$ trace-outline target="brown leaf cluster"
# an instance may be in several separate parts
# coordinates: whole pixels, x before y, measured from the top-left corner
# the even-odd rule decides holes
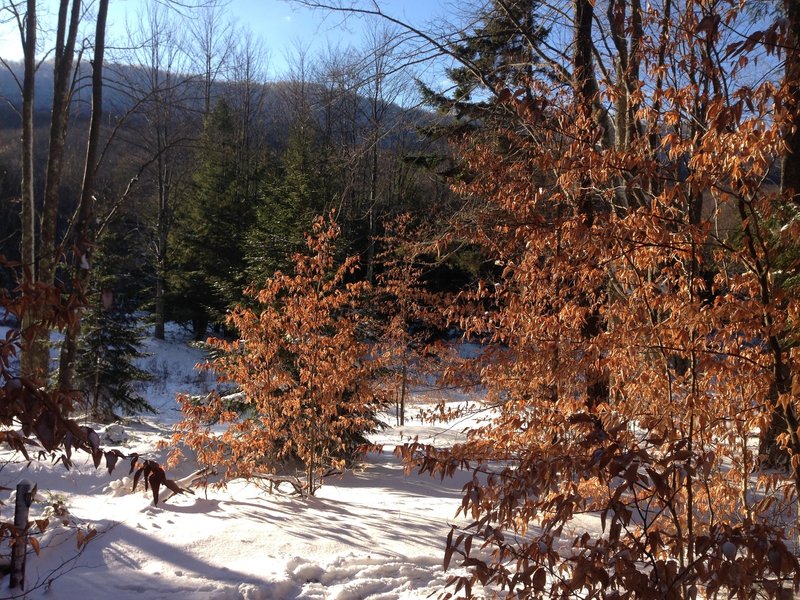
[[[340,469],[357,456],[363,433],[376,427],[375,412],[383,403],[384,392],[375,383],[375,375],[383,366],[383,358],[368,344],[363,331],[369,330],[364,300],[370,289],[366,283],[350,281],[357,264],[354,257],[337,266],[334,262],[334,243],[340,232],[332,221],[319,219],[307,239],[307,253],[296,255],[294,274],[276,273],[262,288],[249,290],[254,306],[239,306],[229,314],[228,322],[239,334],[237,341],[211,340],[212,345],[224,353],[210,365],[222,382],[235,382],[245,395],[242,406],[232,408],[216,393],[200,403],[186,397],[182,405],[187,418],[179,425],[174,441],[184,442],[195,450],[201,463],[223,468],[227,478],[284,473],[298,466],[305,472],[305,489],[312,495],[327,472]],[[220,423],[226,429],[219,435],[211,430]]]
[[[401,453],[425,472],[444,477],[461,467],[475,474],[464,490],[461,512],[469,523],[448,538],[445,564],[461,564],[470,574],[452,578],[450,595],[475,596],[480,589],[501,591],[511,597],[653,598],[789,596],[800,585],[800,567],[796,554],[800,443],[796,387],[799,296],[797,238],[800,228],[795,192],[774,183],[775,166],[785,152],[790,86],[764,80],[754,86],[746,76],[747,60],[769,54],[790,60],[791,38],[781,23],[731,42],[725,33],[752,25],[738,3],[681,2],[680,11],[666,14],[639,8],[645,34],[637,57],[648,73],[600,72],[597,95],[587,107],[587,86],[531,81],[531,97],[544,98],[538,111],[512,110],[505,126],[460,139],[457,148],[464,170],[472,175],[454,186],[464,197],[483,199],[486,207],[463,222],[458,236],[478,244],[502,271],[444,309],[451,323],[498,349],[478,356],[469,371],[478,374],[497,417],[470,432],[468,442],[446,450],[411,444]],[[777,471],[764,462],[770,445],[790,456],[788,471]],[[628,40],[633,34],[635,3],[617,3]],[[518,94],[500,92],[497,102],[513,104]],[[595,110],[605,102],[614,122]]]

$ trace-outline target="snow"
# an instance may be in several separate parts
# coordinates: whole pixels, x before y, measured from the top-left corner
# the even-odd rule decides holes
[[[27,561],[26,598],[84,599],[101,597],[115,600],[169,598],[270,600],[396,600],[435,597],[453,572],[442,572],[444,542],[461,501],[460,492],[468,474],[443,481],[413,474],[407,475],[391,451],[394,445],[413,438],[445,445],[461,438],[465,423],[425,424],[415,417],[421,401],[412,399],[405,427],[383,430],[373,441],[386,445],[383,453],[371,453],[357,469],[327,480],[315,498],[271,494],[254,484],[237,479],[222,489],[195,487],[196,495],[178,495],[153,507],[151,495],[140,488],[132,493],[128,463],[121,460],[112,475],[79,456],[72,471],[45,461],[28,464],[8,450],[0,452],[0,461],[8,462],[0,473],[0,484],[12,489],[22,477],[37,483],[39,492],[31,509],[31,519],[49,516],[51,523],[43,535],[33,528],[42,548],[39,557],[30,552]],[[194,371],[194,364],[206,360],[202,350],[188,344],[187,332],[172,326],[165,341],[147,340],[142,365],[155,373],[159,380],[142,385],[141,394],[159,411],[154,415],[138,415],[107,427],[91,424],[100,434],[106,449],[117,448],[125,454],[142,453],[163,462],[168,450],[158,448],[180,416],[174,396],[177,392],[205,393],[215,384],[211,373]],[[11,520],[15,493],[6,491],[1,495],[3,520]],[[174,479],[187,475],[197,467],[188,459],[167,474]],[[77,550],[77,530],[97,530],[96,537]],[[394,415],[386,415],[384,421],[394,423]],[[0,585],[6,591],[6,579]]]
[[[455,490],[441,489],[432,511],[414,511],[414,504],[420,502],[425,486],[413,486],[404,481],[399,469],[381,468],[325,486],[319,498],[302,499],[267,494],[249,483],[236,481],[223,491],[199,492],[197,497],[177,497],[155,508],[144,494],[91,494],[92,484],[80,481],[74,490],[61,489],[74,518],[92,523],[100,532],[66,573],[50,586],[60,599],[88,597],[100,586],[106,597],[118,599],[190,595],[194,598],[421,598],[439,589],[445,580],[441,570],[441,548],[456,496]],[[31,556],[28,567],[28,582],[47,580],[52,566],[74,551],[73,544],[43,550],[41,559]],[[92,480],[82,474],[77,480]]]

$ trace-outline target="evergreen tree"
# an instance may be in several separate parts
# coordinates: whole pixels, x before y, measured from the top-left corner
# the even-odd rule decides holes
[[[144,260],[130,250],[141,246],[141,240],[136,240],[137,229],[124,221],[106,232],[95,249],[94,274],[83,322],[76,371],[76,382],[85,395],[94,416],[107,417],[117,410],[127,413],[154,410],[135,390],[135,383],[149,380],[151,375],[136,366],[136,360],[145,356],[139,349],[144,330],[136,311],[143,301],[141,283],[144,279]]]
[[[248,237],[247,250],[248,273],[252,282],[262,283],[279,269],[285,271],[293,264],[292,255],[304,247],[304,233],[310,230],[314,218],[326,209],[326,179],[330,177],[315,150],[320,147],[318,132],[309,114],[302,114],[292,128],[286,149],[282,157],[280,170],[272,176],[262,190],[259,203],[255,212],[255,221]]]
[[[489,0],[476,16],[473,27],[460,32],[449,47],[457,64],[446,71],[454,89],[449,95],[420,84],[423,101],[443,113],[455,117],[422,128],[423,133],[433,140],[462,140],[466,134],[473,140],[481,140],[511,155],[507,136],[498,134],[509,121],[515,121],[522,107],[543,108],[546,103],[536,96],[535,80],[549,79],[553,73],[550,67],[541,61],[537,50],[551,32],[542,23],[537,13],[542,5],[541,0]],[[486,257],[483,249],[465,239],[460,239],[445,253],[447,258],[437,264],[427,277],[430,288],[442,290],[456,290],[479,275],[494,276],[495,265]],[[453,161],[450,152],[412,157],[416,164],[435,171],[452,182],[465,183],[475,178],[475,169],[461,160]],[[459,208],[460,213],[473,220],[477,205]],[[532,181],[539,182],[539,174],[532,174]],[[474,225],[465,223],[463,227],[467,230]]]
[[[254,200],[251,196],[248,183],[255,174],[246,172],[237,159],[237,136],[234,115],[226,102],[221,99],[207,119],[201,144],[198,152],[197,169],[190,195],[184,203],[184,209],[178,218],[173,236],[174,260],[169,278],[170,317],[182,322],[191,322],[196,339],[204,339],[209,323],[222,324],[228,308],[238,301],[247,282],[245,263],[245,250],[247,231],[254,219]]]
[[[549,30],[537,22],[536,12],[541,0],[511,0],[500,2],[493,0],[488,3],[473,29],[462,32],[458,40],[452,44],[452,52],[460,65],[448,70],[448,75],[455,87],[451,97],[421,85],[424,99],[430,104],[446,112],[454,112],[459,119],[490,119],[496,113],[503,90],[524,91],[527,100],[532,101],[531,83],[536,76],[548,75],[536,56],[535,48],[548,36]]]

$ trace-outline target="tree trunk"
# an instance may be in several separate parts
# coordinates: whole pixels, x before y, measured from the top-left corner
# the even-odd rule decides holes
[[[168,224],[168,206],[167,191],[163,181],[161,164],[159,164],[159,210],[157,228],[156,269],[155,296],[155,305],[154,338],[163,340],[165,336],[165,314],[166,306],[165,297],[166,287],[165,282],[167,266]]]
[[[32,486],[31,481],[23,480],[16,486],[16,494],[14,520],[14,533],[17,537],[12,549],[10,580],[9,586],[12,590],[18,588],[23,591],[25,587],[25,567],[27,551],[27,546],[29,514],[29,509],[32,502],[31,492]]]
[[[36,216],[34,178],[34,122],[33,118],[35,89],[37,16],[35,0],[27,0],[27,10],[24,21],[25,28],[23,34],[24,74],[22,96],[22,139],[21,226],[21,257],[24,269],[24,276],[30,283],[37,281],[36,248]],[[22,376],[38,381],[46,375],[47,355],[46,340],[36,325],[37,315],[29,310],[23,315],[22,332],[24,344],[21,361]]]
[[[611,148],[613,144],[611,133],[612,126],[609,120],[598,108],[599,92],[592,55],[592,27],[594,16],[594,0],[575,0],[574,45],[573,65],[574,89],[576,110],[589,112],[596,127],[604,131],[602,137],[605,147]],[[586,405],[588,413],[593,413],[597,406],[608,401],[610,387],[609,372],[598,364],[601,358],[599,354],[595,358],[595,364],[587,366],[586,375]],[[599,301],[592,309],[581,329],[581,337],[590,344],[593,339],[601,335],[607,325],[600,312]],[[578,199],[578,211],[585,219],[587,228],[591,231],[597,216],[596,200],[590,192],[583,191]],[[604,289],[595,290],[597,298],[605,297]],[[590,185],[581,185],[584,190],[590,189]],[[600,212],[607,212],[603,207]],[[590,297],[586,302],[593,302]]]
[[[628,123],[630,115],[629,107],[628,70],[629,72],[628,50],[626,34],[626,0],[610,0],[607,10],[607,16],[612,40],[615,46],[617,53],[615,64],[616,70],[616,85],[615,146],[617,150],[624,150],[628,148]]]
[[[786,13],[788,21],[788,37],[786,48],[784,87],[785,98],[784,111],[783,136],[785,148],[781,166],[781,193],[791,194],[791,198],[795,203],[800,204],[800,3],[795,0],[784,0]]]
[[[73,258],[73,264],[79,297],[85,297],[88,290],[91,271],[89,257],[95,241],[96,230],[93,224],[94,206],[94,183],[97,164],[97,153],[99,145],[100,127],[102,116],[102,92],[103,84],[102,75],[105,46],[105,34],[109,0],[100,0],[96,22],[94,58],[92,64],[92,114],[90,124],[76,231],[77,241],[77,252]],[[80,334],[82,309],[79,308],[67,330],[61,350],[58,386],[60,390],[69,390],[73,388],[74,367],[77,351],[77,341]]]
[[[61,0],[58,19],[56,48],[54,57],[53,98],[49,139],[48,158],[42,209],[39,248],[39,259],[38,280],[51,285],[54,281],[59,251],[55,245],[59,219],[60,189],[62,178],[64,151],[71,95],[71,88],[70,84],[73,66],[75,44],[81,9],[81,0],[73,0],[69,23],[67,26],[67,10],[70,4],[69,0]]]
[[[400,376],[401,378],[401,383],[399,399],[397,410],[397,423],[400,427],[405,425],[405,410],[407,390],[407,359],[406,354],[407,350],[404,350],[402,367]]]
[[[600,102],[598,85],[592,55],[593,44],[592,39],[592,27],[594,16],[594,8],[595,0],[574,0],[574,22],[573,27],[574,43],[573,66],[573,88],[579,108],[591,111],[593,119],[602,132],[602,138],[604,146],[610,148],[613,144],[613,125],[607,112]]]

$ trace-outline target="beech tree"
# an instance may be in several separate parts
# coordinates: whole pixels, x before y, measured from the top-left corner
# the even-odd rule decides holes
[[[365,434],[379,426],[375,413],[384,402],[384,392],[375,385],[373,378],[382,365],[381,357],[372,355],[362,333],[366,320],[361,306],[369,289],[369,284],[348,282],[357,266],[355,256],[337,266],[334,261],[334,243],[340,231],[334,223],[318,219],[307,239],[307,253],[295,255],[294,274],[275,273],[260,289],[247,290],[257,306],[239,306],[230,313],[227,321],[241,336],[233,342],[213,338],[209,343],[224,354],[210,365],[222,383],[234,382],[243,394],[238,412],[227,398],[214,394],[202,401],[186,397],[181,401],[186,420],[179,424],[173,442],[189,444],[202,464],[224,469],[225,477],[272,478],[292,472],[293,461],[300,461],[305,478],[296,487],[313,495],[325,474],[342,468],[358,456],[359,451],[367,442]],[[219,423],[227,427],[220,435],[210,429]]]
[[[435,226],[423,223],[407,213],[397,217],[386,225],[386,234],[380,241],[384,249],[375,260],[381,266],[376,285],[378,300],[372,308],[380,328],[379,344],[388,361],[388,384],[394,390],[397,426],[405,425],[405,409],[412,385],[423,385],[427,375],[433,380],[441,371],[441,365],[454,363],[451,349],[444,343],[435,348],[430,339],[431,332],[445,328],[448,322],[440,310],[440,295],[427,289],[424,276],[435,261],[425,256],[430,250],[430,231]]]
[[[475,289],[464,308],[449,313],[469,331],[509,350],[485,355],[480,372],[498,416],[493,424],[470,432],[469,441],[448,452],[410,447],[424,456],[423,469],[442,474],[468,462],[476,476],[466,487],[462,510],[472,523],[449,537],[445,564],[457,557],[472,573],[451,582],[470,597],[479,582],[524,597],[578,594],[587,597],[707,597],[717,592],[783,597],[799,584],[797,560],[791,549],[798,484],[795,367],[797,296],[780,283],[792,268],[778,259],[795,246],[797,211],[790,194],[771,183],[774,168],[786,151],[774,106],[783,107],[792,82],[747,84],[747,67],[754,56],[790,58],[792,45],[783,20],[762,29],[742,15],[736,2],[666,2],[659,11],[647,11],[634,3],[610,3],[608,27],[620,34],[613,54],[623,70],[606,70],[594,41],[599,20],[594,3],[576,0],[572,13],[573,43],[568,87],[533,78],[524,89],[500,88],[496,94],[518,115],[486,136],[465,138],[459,151],[472,180],[457,185],[462,194],[488,200],[477,239],[503,268],[502,276]],[[755,439],[766,431],[776,409],[781,442],[792,456],[789,476],[762,468]],[[580,524],[584,514],[599,519],[600,533]],[[497,308],[486,318],[471,309],[487,302]],[[486,462],[497,460],[506,466],[490,469]]]
[[[641,2],[576,0],[568,7],[544,2],[537,9],[562,39],[537,39],[522,19],[511,21],[515,1],[491,3],[513,23],[530,51],[551,72],[486,89],[508,110],[488,130],[454,139],[465,177],[454,185],[463,197],[484,202],[457,234],[476,243],[503,270],[445,309],[452,322],[489,344],[472,368],[488,391],[484,401],[496,411],[495,421],[469,432],[467,442],[446,450],[412,444],[401,452],[412,463],[440,476],[469,465],[474,479],[465,486],[461,512],[469,522],[453,529],[447,543],[445,566],[458,561],[470,574],[451,578],[451,595],[501,592],[516,597],[711,597],[717,594],[788,598],[800,583],[800,566],[792,549],[798,533],[796,505],[800,481],[797,410],[797,288],[785,283],[797,277],[796,246],[799,225],[791,171],[776,185],[777,165],[795,160],[797,3],[785,3],[787,19],[755,21],[736,1],[666,1],[645,6]],[[773,423],[777,440],[791,456],[788,473],[764,468],[757,441]],[[782,79],[751,79],[753,62],[784,64]],[[410,27],[455,59],[452,48]],[[480,66],[467,58],[465,65],[480,78]],[[360,13],[384,15],[374,4]]]

